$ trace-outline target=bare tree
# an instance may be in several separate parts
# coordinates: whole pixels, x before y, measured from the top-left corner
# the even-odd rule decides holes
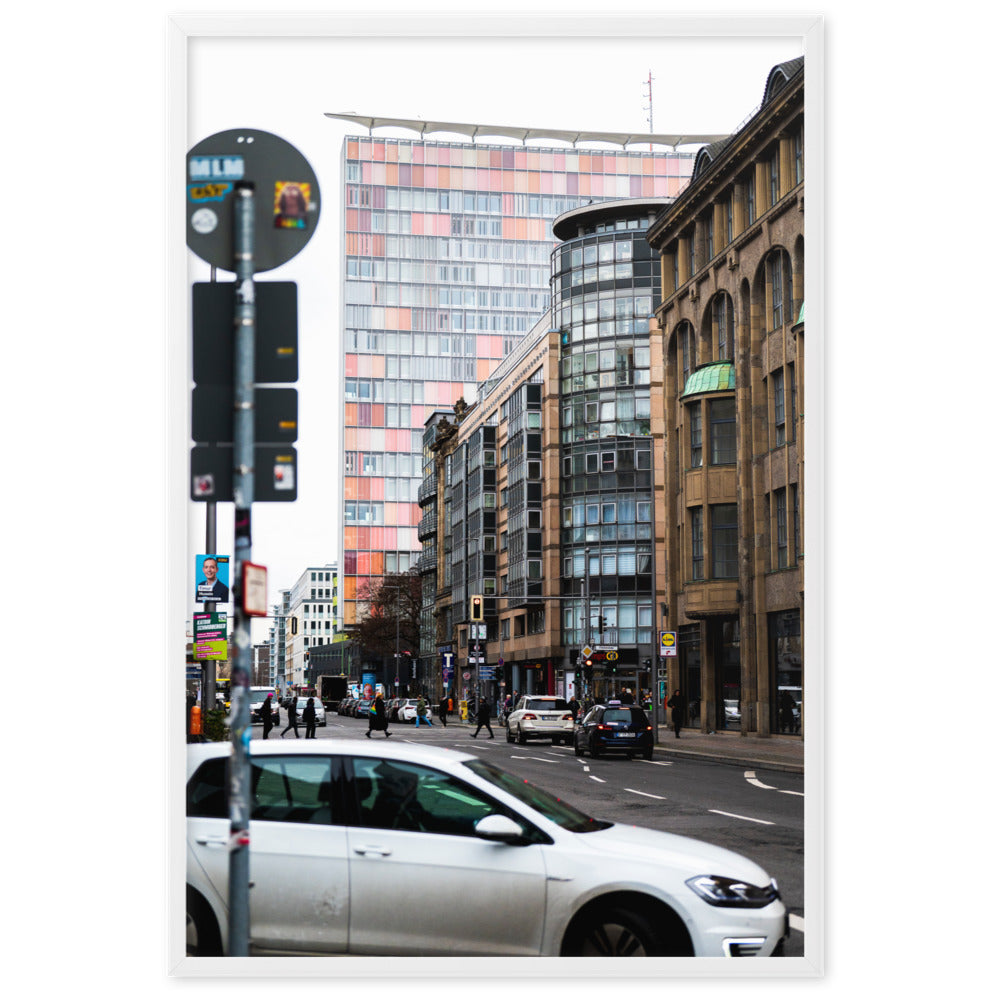
[[[389,574],[380,579],[372,579],[362,588],[361,599],[368,606],[357,623],[356,637],[362,648],[381,657],[408,650],[415,656],[419,647],[422,590],[420,577],[414,572],[398,574]],[[398,635],[399,650],[396,645]]]

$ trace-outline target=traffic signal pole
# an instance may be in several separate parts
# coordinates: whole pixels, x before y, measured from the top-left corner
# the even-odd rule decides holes
[[[234,616],[234,664],[232,672],[231,709],[232,749],[229,778],[230,839],[229,852],[229,956],[246,957],[249,953],[250,739],[251,733],[249,696],[251,661],[250,621],[244,610],[243,567],[251,558],[251,510],[254,494],[254,372],[256,311],[253,280],[254,262],[254,184],[240,181],[235,187],[234,244],[235,271],[234,326],[234,443],[233,496],[235,512],[234,566],[232,584]]]

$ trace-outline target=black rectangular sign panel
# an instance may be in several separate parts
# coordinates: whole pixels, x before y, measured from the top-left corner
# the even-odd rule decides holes
[[[254,388],[254,444],[272,443],[289,444],[297,441],[298,392],[292,388]],[[210,443],[232,443],[234,439],[233,424],[233,390],[231,385],[198,385],[192,391],[192,438],[195,442]]]
[[[295,383],[298,377],[297,324],[297,286],[295,282],[254,282],[256,314],[254,383]],[[235,282],[199,282],[192,285],[193,376],[196,384],[233,385],[233,363]]]
[[[294,447],[278,445],[256,445],[254,451],[254,491],[253,502],[290,502],[297,500],[297,453]],[[231,502],[233,498],[233,447],[229,445],[204,445],[193,447],[191,453],[191,499],[195,501]]]

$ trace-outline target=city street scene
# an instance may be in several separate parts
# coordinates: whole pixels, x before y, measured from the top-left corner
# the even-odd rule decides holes
[[[202,100],[236,57],[223,40],[194,49],[184,196],[190,320],[186,664],[176,697],[184,700],[186,868],[184,946],[188,959],[351,956],[756,959],[739,969],[788,970],[810,952],[808,740],[806,549],[807,500],[806,225],[807,48],[801,31],[781,38],[636,41],[607,51],[584,87],[627,84],[630,100],[538,102],[559,77],[526,65],[524,79],[470,107],[446,76],[475,55],[427,40],[409,94],[308,92],[310,66],[362,64],[378,47],[295,49],[282,83],[298,107],[248,118],[252,92],[234,120]],[[266,44],[256,54],[277,80],[284,55]],[[720,80],[700,86],[696,67],[711,63]]]

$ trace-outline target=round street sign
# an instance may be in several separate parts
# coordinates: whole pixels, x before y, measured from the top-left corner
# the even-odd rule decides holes
[[[187,245],[202,260],[220,269],[235,272],[233,253],[233,208],[237,182],[254,183],[254,273],[267,271],[287,262],[306,245],[314,232],[320,215],[320,192],[317,177],[305,157],[286,140],[264,130],[242,128],[216,133],[193,146],[187,155],[186,189]]]

